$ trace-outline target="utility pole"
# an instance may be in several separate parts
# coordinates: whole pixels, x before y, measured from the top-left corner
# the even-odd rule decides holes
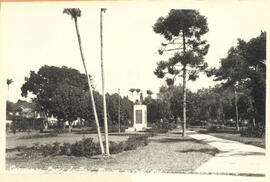
[[[104,13],[106,12],[106,8],[101,8],[100,15],[100,31],[101,49],[101,67],[102,85],[103,100],[104,116],[104,122],[105,134],[106,154],[108,156],[110,156],[109,148],[108,133],[107,113],[106,104],[105,86],[104,75],[103,57],[103,16],[102,16],[104,11]]]
[[[118,130],[119,134],[121,132],[120,123],[120,89],[118,89],[118,96],[119,94],[118,103],[118,118],[119,132]]]

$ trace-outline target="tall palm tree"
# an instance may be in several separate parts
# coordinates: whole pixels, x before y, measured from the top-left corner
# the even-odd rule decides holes
[[[133,88],[129,89],[129,90],[132,94],[133,97],[133,92],[136,90]]]
[[[106,8],[101,8],[100,15],[100,31],[101,49],[101,67],[102,85],[103,102],[104,114],[104,122],[105,134],[106,154],[108,157],[110,154],[109,148],[108,131],[107,114],[106,102],[105,87],[104,74],[103,57],[103,24],[102,13],[106,11]]]
[[[12,79],[7,79],[8,91],[8,101],[9,99],[9,85],[14,82]]]
[[[72,18],[74,21],[79,45],[82,62],[85,70],[86,77],[87,77],[90,94],[93,110],[96,124],[97,128],[98,138],[99,144],[100,142],[100,147],[102,155],[104,155],[104,148],[102,140],[101,135],[100,129],[99,122],[96,110],[95,102],[94,100],[92,88],[86,65],[84,58],[82,49],[81,40],[78,27],[77,18],[81,16],[81,10],[78,8],[65,8],[63,11],[63,13],[71,16],[71,20]]]
[[[150,90],[148,90],[146,91],[148,96],[151,97],[153,94],[154,93]]]

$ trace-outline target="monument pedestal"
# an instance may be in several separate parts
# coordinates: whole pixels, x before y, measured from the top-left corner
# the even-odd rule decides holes
[[[129,128],[125,131],[129,132],[127,131],[142,131],[146,129],[147,127],[147,110],[146,105],[141,105],[141,104],[139,105],[134,105],[133,108],[133,127],[131,128]]]

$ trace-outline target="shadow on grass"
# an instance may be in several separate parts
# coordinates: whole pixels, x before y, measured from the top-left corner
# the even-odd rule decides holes
[[[204,134],[218,133],[231,134],[240,134],[240,131],[238,131],[230,129],[219,129],[217,130],[199,130],[196,132]]]
[[[185,137],[181,138],[174,138],[166,137],[168,138],[156,139],[152,140],[152,142],[163,143],[172,143],[185,142],[200,143],[205,143],[201,140],[197,140],[190,138]]]
[[[213,156],[217,154],[218,152],[219,154],[219,150],[214,148],[212,149],[206,148],[203,148],[199,149],[195,149],[181,150],[180,150],[176,152],[187,153],[195,152],[198,153],[202,153],[209,154]]]
[[[256,156],[260,155],[261,156],[265,156],[265,153],[261,152],[246,152],[242,151],[244,152],[239,152],[231,154],[228,155],[231,156]]]

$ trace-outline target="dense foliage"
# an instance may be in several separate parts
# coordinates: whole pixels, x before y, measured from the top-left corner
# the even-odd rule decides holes
[[[19,116],[15,116],[12,118],[12,122],[10,127],[11,131],[15,134],[18,131],[22,132],[29,131],[33,129],[35,129],[42,130],[44,126],[43,123],[44,123],[44,119],[42,118],[37,118],[35,119],[31,118],[27,118]]]
[[[209,73],[209,75],[214,75],[216,80],[223,81],[223,88],[227,88],[229,87],[235,90],[236,94],[238,92],[245,94],[245,99],[239,99],[239,102],[246,102],[248,108],[243,108],[247,111],[245,115],[247,115],[252,118],[258,123],[265,123],[265,110],[266,88],[266,32],[262,32],[259,36],[248,41],[247,42],[241,39],[238,39],[237,46],[231,47],[227,54],[227,57],[220,60],[221,66],[217,69],[212,69]]]
[[[33,100],[36,105],[36,111],[43,112],[48,116],[54,115],[58,119],[64,121],[69,121],[70,124],[79,117],[85,119],[90,125],[94,125],[94,116],[90,98],[89,95],[89,90],[87,84],[87,79],[85,75],[74,69],[65,67],[42,66],[37,73],[33,71],[30,72],[30,77],[25,79],[25,82],[22,87],[22,96],[27,96],[29,91],[30,92],[37,96]],[[107,94],[107,102],[109,125],[112,125],[118,122],[118,104],[119,94],[113,94],[111,95]],[[121,124],[126,125],[132,120],[133,114],[133,106],[131,101],[126,97],[120,97],[120,111],[121,115],[120,120]],[[97,114],[100,119],[100,124],[103,125],[103,119],[104,117],[102,96],[96,91],[93,92],[96,106]]]

